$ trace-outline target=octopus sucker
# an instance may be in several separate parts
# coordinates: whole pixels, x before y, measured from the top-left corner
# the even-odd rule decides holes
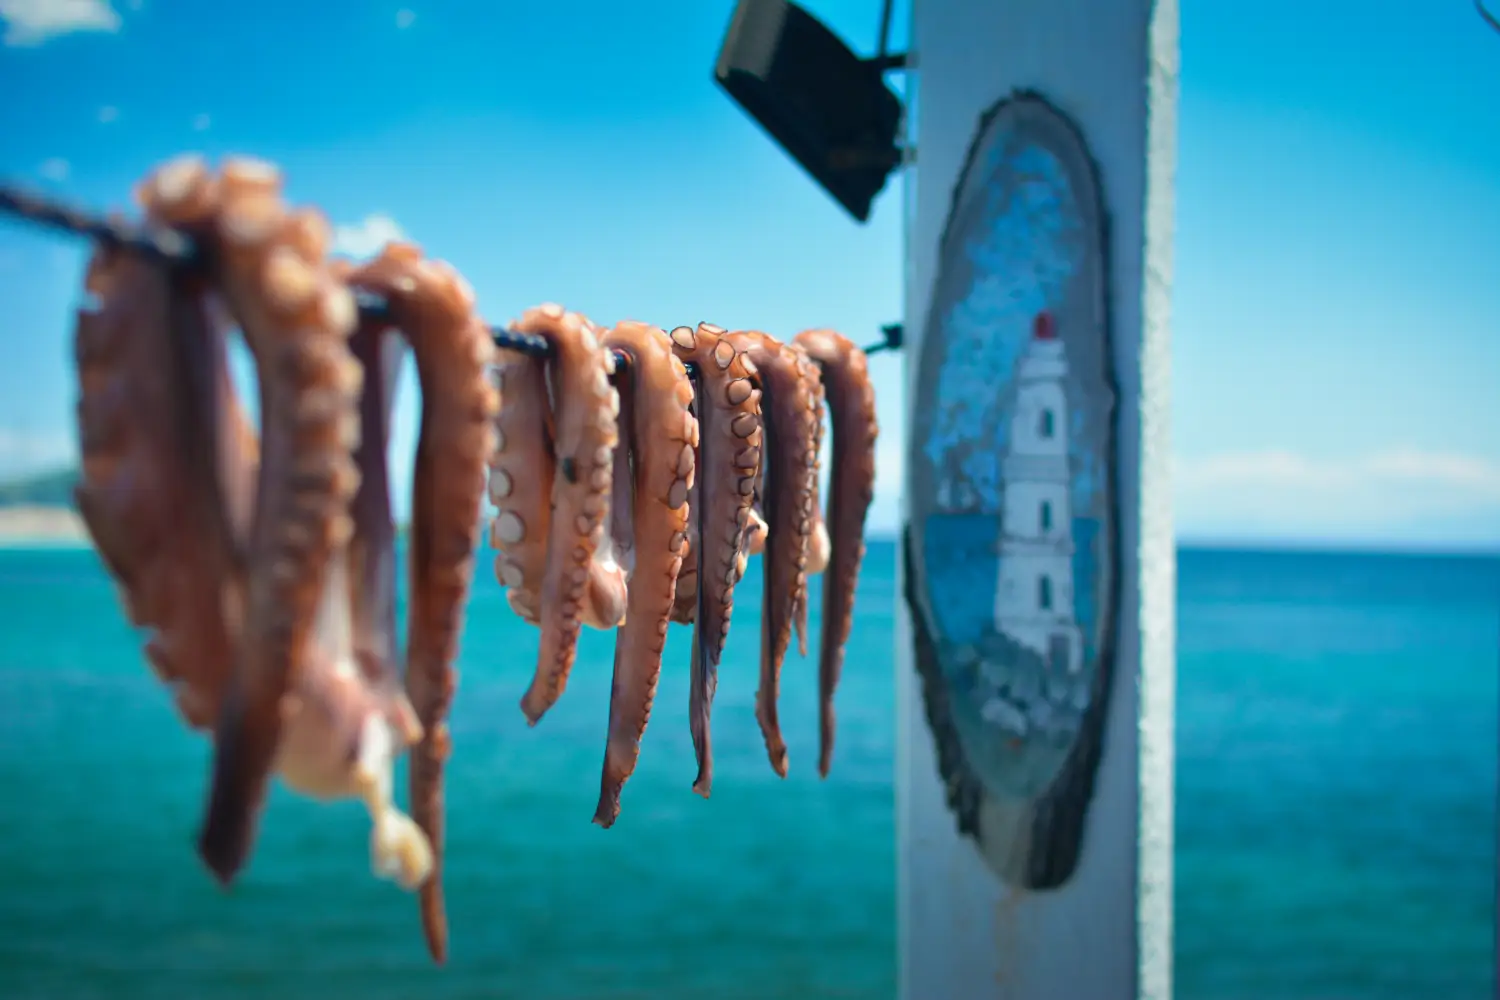
[[[546,562],[551,515],[551,490],[556,465],[553,454],[553,426],[544,360],[514,351],[496,349],[492,381],[502,404],[494,423],[494,445],[488,476],[489,499],[498,511],[490,524],[490,543],[497,552],[494,567],[497,580],[505,590],[511,610],[530,624],[540,624],[540,593]]]
[[[421,421],[414,472],[409,554],[410,588],[405,690],[422,736],[412,749],[409,778],[412,817],[428,844],[431,860],[419,896],[421,920],[430,953],[439,964],[447,960],[448,932],[441,882],[444,832],[443,771],[451,743],[446,719],[457,684],[455,661],[471,582],[486,473],[493,451],[499,395],[486,376],[494,350],[487,328],[474,311],[474,296],[462,278],[441,262],[426,261],[416,246],[390,243],[377,258],[352,272],[351,286],[382,296],[387,303],[386,322],[362,326],[355,339],[369,375],[379,371],[392,389],[398,353],[388,349],[396,330],[412,348],[422,392]],[[382,619],[376,629],[356,629],[356,636],[368,635],[375,641],[364,645],[373,660],[393,665],[393,547],[387,531],[377,564],[364,566],[380,578]],[[390,527],[386,476],[378,477],[383,526]],[[377,426],[383,464],[389,409]]]
[[[534,726],[563,693],[576,656],[580,627],[614,628],[624,619],[627,600],[624,569],[615,561],[609,526],[620,397],[608,378],[614,370],[613,355],[600,344],[601,331],[581,315],[550,304],[528,310],[514,325],[515,330],[544,336],[551,346],[546,385],[532,390],[539,406],[550,388],[553,469],[550,481],[550,521],[543,558],[518,567],[520,593],[529,599],[540,585],[535,612],[542,631],[535,676],[520,705],[529,723]],[[500,502],[492,534],[503,548],[524,539],[539,512]],[[507,434],[501,448],[520,451],[513,467],[508,460],[503,471],[531,475],[546,463],[535,461],[535,450],[547,446],[536,439],[514,440]],[[508,393],[514,372],[507,370],[501,395]],[[540,571],[540,581],[526,573]],[[516,404],[509,399],[502,412]]]
[[[683,556],[683,563],[678,578],[670,621],[680,624],[693,624],[696,620],[698,585],[697,551],[698,547],[698,527],[696,513],[699,505],[699,485],[696,478],[688,493],[687,501],[689,510],[687,534],[687,547]],[[698,449],[694,448],[695,462],[698,458]],[[695,419],[697,411],[692,411]]]
[[[760,332],[748,331],[728,334],[725,338],[749,359],[757,373],[751,378],[763,393],[761,408],[764,423],[765,457],[761,472],[763,520],[753,514],[746,527],[740,569],[743,576],[745,559],[759,547],[766,551],[760,673],[756,713],[773,770],[784,778],[788,772],[787,751],[777,715],[781,671],[798,607],[803,604],[806,587],[805,563],[816,487],[818,432],[817,374],[806,355]],[[751,455],[742,452],[739,459],[747,467],[760,461],[759,448]]]
[[[690,412],[694,388],[665,331],[646,323],[621,322],[606,333],[603,344],[623,358],[620,374],[620,444],[617,454],[615,530],[630,565],[626,614],[617,635],[607,744],[594,822],[607,829],[619,815],[622,787],[634,771],[655,696],[678,577],[688,545],[689,491],[695,481],[698,423]]]
[[[733,589],[743,571],[739,551],[752,506],[754,489],[759,476],[762,441],[761,391],[753,386],[754,366],[719,327],[701,322],[696,329],[680,325],[669,333],[675,355],[698,370],[694,407],[700,434],[694,497],[688,498],[696,531],[690,541],[696,564],[689,716],[698,769],[693,790],[707,798],[712,785],[711,708],[716,689],[718,667],[730,626],[733,607]]]
[[[186,231],[205,252],[203,277],[242,331],[259,373],[262,418],[261,445],[254,512],[244,556],[244,599],[235,601],[239,632],[232,670],[217,713],[212,783],[198,851],[214,874],[226,884],[245,863],[282,734],[285,700],[310,652],[310,639],[330,558],[351,531],[346,509],[359,480],[351,454],[357,438],[361,372],[346,343],[357,318],[352,295],[327,269],[325,244],[307,240],[301,212],[291,212],[281,203],[279,173],[258,161],[228,158],[216,176],[199,158],[183,158],[163,166],[137,190],[149,220]],[[201,291],[184,304],[183,308],[203,308]]]
[[[855,594],[864,550],[864,525],[873,496],[875,469],[875,446],[878,433],[874,392],[864,351],[848,339],[830,330],[809,330],[798,334],[794,341],[822,368],[822,381],[832,429],[831,481],[827,520],[828,568],[823,590],[823,622],[819,653],[820,775],[826,778],[831,766],[835,730],[834,697],[842,667],[844,648],[852,627]]]

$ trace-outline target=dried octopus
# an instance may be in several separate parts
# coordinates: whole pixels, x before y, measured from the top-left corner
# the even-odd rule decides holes
[[[849,631],[874,476],[875,418],[873,392],[864,353],[832,331],[807,331],[787,345],[756,331],[731,332],[709,323],[663,330],[633,321],[604,332],[578,313],[551,304],[525,313],[512,328],[542,337],[551,347],[547,359],[503,352],[498,379],[506,402],[497,419],[497,448],[490,478],[496,574],[514,611],[543,631],[536,675],[521,707],[534,725],[564,691],[581,627],[618,628],[608,741],[595,822],[607,827],[619,816],[622,789],[635,767],[655,694],[669,621],[692,624],[689,718],[698,770],[693,789],[706,798],[712,787],[711,711],[734,606],[734,591],[753,555],[765,555],[761,657],[756,713],[772,768],[785,777],[789,764],[777,712],[781,669],[794,629],[805,654],[809,574],[833,570],[824,592],[824,630],[819,654],[820,774],[830,771],[834,728],[833,701]],[[832,413],[834,474],[829,518],[820,512],[818,478],[825,404]]]
[[[436,956],[445,949],[437,875],[441,862],[441,766],[448,749],[444,716],[454,686],[453,663],[471,576],[496,397],[483,376],[493,347],[462,278],[408,246],[393,246],[360,268],[327,259],[328,225],[316,211],[283,206],[279,173],[258,161],[230,159],[215,174],[198,158],[183,158],[157,169],[137,190],[148,220],[188,233],[203,251],[201,268],[173,272],[105,247],[90,263],[75,339],[79,386],[78,419],[83,465],[76,503],[134,624],[150,631],[145,654],[190,726],[213,733],[215,763],[198,850],[221,881],[230,882],[248,859],[271,773],[299,792],[318,799],[359,798],[372,816],[372,865],[377,873],[422,891],[423,915]],[[394,540],[386,461],[395,368],[403,338],[413,352],[424,392],[413,501],[409,640],[403,672],[396,645]],[[254,431],[230,383],[226,360],[227,322],[238,326],[256,362],[262,429]],[[393,805],[393,761],[412,746],[412,819]],[[352,290],[377,291],[389,302],[385,321],[360,323]]]
[[[759,332],[625,322],[606,328],[553,304],[528,310],[511,327],[547,345],[540,354],[496,348],[463,278],[410,244],[392,244],[364,264],[330,258],[328,224],[316,210],[286,207],[279,172],[260,161],[231,157],[217,171],[189,156],[159,167],[136,190],[148,223],[181,231],[198,249],[194,267],[168,268],[107,245],[91,259],[75,335],[82,470],[76,503],[133,623],[147,630],[146,656],[190,727],[213,735],[213,765],[198,848],[207,866],[226,884],[247,864],[271,775],[313,799],[359,798],[371,812],[373,871],[417,891],[429,951],[441,963],[449,945],[443,898],[443,776],[458,649],[487,484],[496,574],[515,613],[541,630],[534,676],[520,707],[534,726],[565,692],[582,627],[618,630],[596,823],[614,824],[649,721],[671,621],[694,625],[689,707],[699,794],[710,794],[713,766],[710,716],[738,584],[754,554],[766,559],[757,715],[772,768],[784,777],[789,762],[777,715],[781,668],[794,630],[805,654],[810,576],[827,571],[819,662],[821,774],[831,763],[834,693],[849,632],[874,473],[875,403],[863,352],[832,331],[807,331],[786,344]],[[387,459],[397,372],[410,350],[423,394],[412,492],[407,649],[396,649],[396,550]],[[258,370],[260,427],[254,428],[228,377],[227,337],[240,328]],[[825,408],[833,424],[832,489],[826,519],[818,495]],[[394,805],[393,762],[410,749],[410,817]],[[384,307],[360,312],[357,297]]]

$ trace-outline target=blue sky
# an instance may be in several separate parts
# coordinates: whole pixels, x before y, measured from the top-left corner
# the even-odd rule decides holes
[[[888,190],[867,227],[851,222],[711,84],[710,72],[732,0],[580,1],[557,5],[423,0],[219,5],[162,0],[0,0],[0,174],[97,206],[124,206],[131,184],[154,163],[181,151],[256,153],[286,168],[291,197],[323,206],[353,251],[400,231],[457,265],[474,284],[487,317],[499,323],[538,301],[559,300],[607,322],[631,316],[666,324],[703,319],[782,334],[825,323],[865,339],[901,314],[900,183]],[[1485,29],[1467,0],[1186,2],[1183,11],[1174,339],[1176,509],[1183,538],[1500,547],[1500,34]],[[7,363],[0,367],[0,475],[54,466],[73,455],[68,325],[85,251],[48,235],[0,221],[0,290]],[[900,470],[900,358],[873,359],[884,426],[875,524],[893,527]],[[806,4],[861,51],[874,48],[877,0],[811,0]],[[414,428],[412,385],[404,390],[396,448],[408,455]],[[898,12],[895,41],[906,41],[905,10]]]

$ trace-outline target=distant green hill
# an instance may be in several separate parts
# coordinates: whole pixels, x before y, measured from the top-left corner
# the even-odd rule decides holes
[[[73,504],[73,488],[78,480],[78,469],[68,468],[0,483],[0,508],[23,506],[58,506],[71,508]]]
[[[21,478],[0,483],[0,509],[25,506],[74,507],[73,489],[80,475],[75,467]],[[398,526],[398,533],[405,536],[408,525],[401,522]]]

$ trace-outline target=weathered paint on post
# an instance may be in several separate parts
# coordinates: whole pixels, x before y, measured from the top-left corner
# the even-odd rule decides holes
[[[915,0],[908,88],[916,169],[907,186],[908,478],[902,502],[908,549],[898,621],[898,833],[902,996],[908,1000],[990,997],[1085,1000],[1170,997],[1175,568],[1169,481],[1169,307],[1178,56],[1176,0]],[[970,587],[953,567],[963,552],[977,567]],[[959,362],[972,348],[980,378],[967,378]],[[992,609],[988,617],[960,606],[970,597]]]

